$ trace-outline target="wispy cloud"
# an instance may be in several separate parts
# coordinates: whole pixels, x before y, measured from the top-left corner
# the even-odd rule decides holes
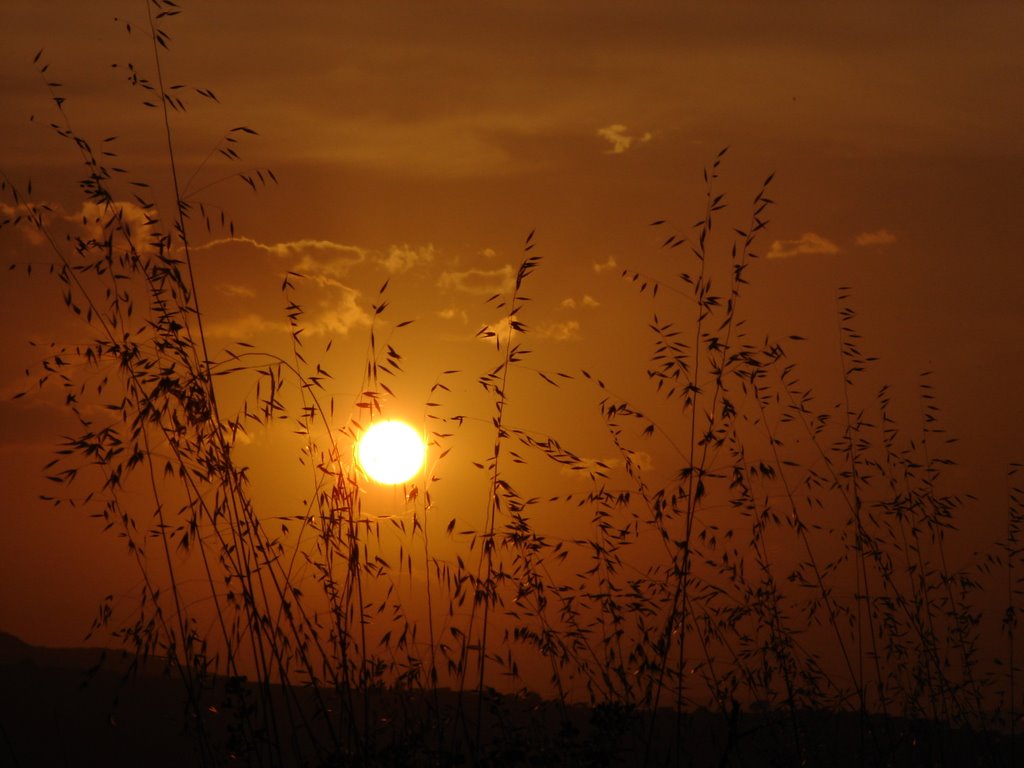
[[[369,251],[358,246],[339,243],[327,240],[307,239],[276,243],[264,243],[247,237],[219,238],[194,248],[196,252],[211,249],[241,245],[249,246],[291,263],[288,268],[305,276],[320,281],[328,281],[346,275],[353,266],[367,260]]]
[[[86,200],[76,212],[69,212],[58,203],[36,203],[33,209],[53,238],[60,239],[69,233],[86,241],[104,242],[112,236],[115,248],[140,252],[152,252],[155,248],[154,239],[158,214],[155,209],[147,210],[130,201],[113,201],[105,205]],[[13,223],[30,245],[39,246],[47,243],[47,237],[35,224],[29,204],[19,204],[14,206],[0,202],[0,215],[6,223]]]
[[[438,280],[437,285],[442,288],[456,290],[467,293],[479,295],[490,295],[510,292],[514,285],[515,271],[510,264],[499,268],[491,270],[471,269],[463,271],[447,271],[442,273]]]
[[[240,284],[226,284],[219,285],[218,289],[225,295],[246,298],[254,298],[256,295],[256,291],[248,285]]]
[[[44,245],[46,241],[44,234],[39,230],[31,217],[30,207],[26,204],[12,205],[0,201],[0,214],[4,225],[13,224],[15,228],[29,245],[36,247]],[[58,210],[59,205],[40,205],[37,210],[45,225],[49,225],[54,216],[51,211]]]
[[[491,324],[486,325],[477,333],[477,337],[482,341],[500,346],[506,344],[514,337],[526,332],[537,338],[541,338],[561,342],[576,340],[581,337],[581,327],[579,321],[571,320],[530,327],[520,324],[515,315],[504,317]]]
[[[840,249],[836,244],[815,233],[805,233],[795,240],[778,240],[773,242],[767,254],[768,259],[782,259],[800,256],[831,255],[838,254]]]
[[[609,154],[623,154],[633,146],[634,142],[641,143],[645,143],[651,140],[652,135],[649,131],[637,136],[627,134],[628,126],[621,124],[613,124],[605,127],[600,128],[596,131],[597,135],[611,143],[611,148],[605,151]]]
[[[580,338],[580,323],[574,319],[541,327],[537,331],[537,335],[542,338],[547,338],[556,341],[568,341],[575,340]]]
[[[464,309],[460,309],[453,307],[448,307],[436,312],[437,316],[445,320],[457,320],[462,322],[463,324],[468,323],[468,314]]]
[[[238,317],[217,321],[207,321],[204,325],[204,331],[206,336],[212,339],[219,339],[231,341],[247,340],[266,333],[286,333],[289,329],[288,323],[281,321],[269,320],[255,313],[249,313]]]
[[[250,246],[280,259],[291,262],[289,269],[322,283],[335,280],[348,274],[353,267],[366,263],[377,263],[391,274],[405,273],[417,266],[435,261],[436,249],[432,244],[417,246],[392,244],[385,252],[376,251],[354,245],[319,239],[304,239],[275,243],[264,243],[248,237],[215,239],[193,250],[197,251],[232,245]]]
[[[560,472],[564,477],[582,480],[586,480],[592,477],[608,477],[608,473],[621,461],[614,459],[599,459],[587,457],[580,457],[570,465],[561,466]]]
[[[604,262],[593,262],[593,270],[598,273],[613,269],[617,266],[617,262],[614,256],[608,256]]]
[[[572,297],[567,297],[560,302],[560,308],[570,310],[580,307],[587,308],[596,308],[600,306],[599,302],[586,293],[579,301]]]
[[[512,337],[519,334],[514,325],[517,321],[515,315],[504,317],[493,323],[485,326],[477,333],[477,338],[487,343],[494,344],[500,347],[503,344],[508,344]]]
[[[218,239],[197,247],[196,251],[220,249],[254,249],[270,256],[273,260],[252,274],[254,280],[257,276],[279,278],[286,270],[300,274],[306,279],[295,283],[299,291],[314,291],[302,302],[305,309],[301,322],[308,335],[345,335],[356,328],[370,326],[372,319],[370,313],[360,305],[361,293],[349,285],[348,274],[355,265],[371,262],[371,252],[361,247],[324,240],[306,239],[268,244],[246,237],[230,239]],[[229,339],[246,339],[264,333],[288,331],[288,324],[276,317],[266,318],[256,313],[249,312],[235,317],[219,318],[211,327],[211,336]],[[269,283],[260,288],[228,279],[219,286],[220,291],[228,296],[256,298],[269,288]],[[415,249],[408,249],[409,255],[400,249],[394,258],[396,264],[406,264],[422,255]]]
[[[396,245],[390,246],[387,254],[378,258],[377,261],[391,274],[397,274],[407,272],[418,265],[433,262],[435,255],[434,245],[429,245],[416,248],[404,244],[400,246]]]
[[[605,477],[610,473],[624,466],[624,460],[619,457],[612,457],[600,459],[589,457],[581,457],[576,465],[563,467],[561,471],[565,476],[583,477],[579,470]],[[644,472],[652,470],[655,464],[652,457],[647,451],[631,451],[630,459],[635,468]]]
[[[113,231],[123,235],[137,251],[150,251],[155,249],[153,241],[156,231],[157,212],[153,210],[146,210],[134,203],[121,201],[106,206],[86,200],[79,211],[66,217],[70,221],[81,225],[87,238],[99,241],[106,239],[107,234]]]
[[[896,242],[896,236],[888,229],[883,228],[874,231],[861,233],[855,239],[856,245],[864,247],[889,245]]]
[[[346,335],[355,328],[368,327],[372,324],[372,316],[359,305],[360,292],[347,286],[339,286],[330,299],[321,301],[315,311],[307,315],[305,328],[309,334],[316,335],[338,334]]]
[[[645,451],[633,450],[635,451],[631,451],[630,458],[635,467],[642,471],[651,471],[654,467],[654,460],[651,454]]]
[[[301,327],[308,336],[347,335],[353,330],[371,326],[373,316],[359,304],[361,294],[356,290],[346,286],[329,286],[328,297],[320,300],[302,316]],[[288,322],[280,319],[265,317],[253,311],[238,316],[207,322],[204,330],[210,338],[231,341],[247,340],[267,334],[289,333],[291,328]]]

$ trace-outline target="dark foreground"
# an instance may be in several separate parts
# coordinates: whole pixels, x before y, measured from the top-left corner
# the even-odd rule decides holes
[[[251,688],[219,685],[203,700],[201,722],[187,715],[182,686],[157,663],[146,664],[125,680],[130,661],[109,653],[103,666],[90,674],[98,659],[98,651],[36,648],[0,632],[0,765],[17,768],[84,767],[229,765],[300,766],[574,766],[820,766],[1024,766],[1024,739],[948,727],[928,721],[876,717],[865,723],[856,713],[694,712],[679,718],[667,711],[653,718],[619,707],[562,707],[535,697],[488,696],[482,701],[454,693],[376,692],[355,702],[356,716],[339,717],[333,743],[314,720],[308,726],[279,724],[277,732],[285,735],[269,745],[264,732],[247,726],[257,718],[239,716],[247,700],[256,701]],[[273,691],[278,700],[312,701],[309,691]],[[196,726],[203,728],[212,749],[203,755],[197,747]],[[329,708],[339,713],[347,709],[340,700]]]

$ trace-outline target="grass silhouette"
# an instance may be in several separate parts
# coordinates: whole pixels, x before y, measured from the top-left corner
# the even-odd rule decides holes
[[[964,499],[945,492],[946,442],[928,375],[921,376],[922,429],[909,433],[897,424],[888,389],[865,394],[861,377],[874,363],[858,335],[851,288],[837,293],[841,402],[822,409],[785,350],[801,340],[755,338],[740,310],[772,204],[769,176],[751,201],[746,225],[723,231],[728,201],[717,185],[724,149],[705,170],[705,209],[691,227],[654,221],[679,275],[672,284],[630,269],[621,276],[652,304],[645,391],[620,395],[595,371],[539,371],[530,367],[530,285],[544,276],[541,249],[530,232],[510,295],[490,299],[505,321],[478,334],[495,345],[495,364],[476,379],[491,403],[492,448],[477,463],[489,482],[479,521],[437,517],[433,471],[405,490],[402,516],[385,520],[363,513],[365,479],[347,459],[349,444],[378,416],[402,370],[400,321],[381,334],[390,311],[386,282],[373,307],[362,381],[353,416],[343,423],[327,385],[332,377],[304,340],[303,274],[288,273],[281,286],[291,348],[283,353],[236,342],[221,354],[211,351],[192,252],[196,232],[235,231],[231,221],[202,200],[201,169],[184,183],[169,115],[187,111],[187,95],[216,100],[211,90],[165,85],[161,65],[171,41],[163,25],[178,11],[170,1],[149,3],[153,78],[129,69],[165,136],[173,211],[165,221],[148,184],[115,167],[109,144],[76,133],[60,86],[50,83],[57,132],[81,156],[90,235],[63,242],[54,231],[46,206],[5,175],[0,183],[16,212],[3,226],[33,225],[50,246],[66,309],[90,327],[93,341],[49,354],[39,376],[61,389],[82,430],[63,445],[46,472],[60,488],[53,501],[74,498],[124,541],[142,579],[139,603],[127,619],[102,606],[94,631],[110,632],[140,660],[158,656],[180,683],[199,764],[308,765],[635,765],[738,764],[1011,765],[1019,759],[1016,606],[1021,587],[1021,492],[1012,467],[1006,536],[980,565],[954,571],[947,555]],[[568,439],[521,429],[511,415],[518,370],[589,402],[618,452],[621,470],[589,460]],[[299,437],[308,491],[305,507],[268,516],[260,507],[235,449],[243,434],[283,422]],[[465,418],[447,403],[452,368],[440,373],[423,406],[441,468]],[[561,468],[586,478],[588,493],[541,497],[529,483],[535,467]],[[994,572],[1004,585],[1000,658],[984,642],[984,585]],[[645,448],[657,440],[674,454],[666,482],[645,471]],[[567,507],[586,523],[568,532],[553,529],[543,510]],[[215,153],[236,164],[248,126],[226,133]],[[252,188],[277,181],[271,170],[252,167],[234,175]],[[227,383],[248,394],[236,409],[224,406]],[[533,689],[541,680],[551,694],[542,700]]]

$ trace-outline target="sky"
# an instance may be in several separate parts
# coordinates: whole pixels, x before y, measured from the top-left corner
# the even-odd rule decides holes
[[[476,333],[503,320],[488,296],[509,292],[529,234],[541,262],[524,287],[531,359],[512,381],[510,419],[522,429],[555,435],[593,460],[616,461],[591,389],[578,384],[585,369],[623,396],[657,403],[646,376],[651,311],[672,312],[670,288],[655,306],[622,272],[671,283],[680,251],[661,248],[667,231],[686,232],[704,211],[703,171],[726,146],[715,187],[728,201],[714,247],[727,256],[731,228],[745,226],[755,194],[772,173],[770,224],[756,246],[743,306],[754,334],[807,339],[786,348],[826,405],[840,398],[837,291],[849,286],[864,351],[879,358],[856,395],[869,410],[878,384],[889,383],[909,433],[920,425],[919,374],[929,370],[944,427],[955,437],[950,485],[979,499],[964,510],[962,561],[1005,526],[1007,465],[1023,460],[1024,272],[1018,224],[1024,200],[1024,7],[1015,2],[707,3],[679,2],[225,2],[188,4],[165,26],[172,39],[163,60],[166,81],[213,91],[217,103],[182,88],[188,111],[173,116],[175,150],[186,192],[232,222],[234,234],[195,227],[192,236],[199,294],[214,349],[239,341],[283,350],[288,338],[282,277],[299,271],[308,349],[322,350],[336,401],[351,408],[359,390],[378,290],[387,280],[387,309],[375,330],[404,357],[388,411],[422,423],[432,384],[451,369],[444,408],[469,420],[455,459],[486,458],[491,407],[476,378],[496,364],[495,350]],[[139,582],[132,562],[86,511],[47,505],[43,467],[72,423],[54,391],[34,388],[36,366],[48,344],[81,341],[85,330],[64,309],[58,285],[44,273],[52,257],[30,230],[12,225],[0,231],[0,626],[35,644],[70,645],[80,642],[104,594],[127,595]],[[8,3],[0,24],[0,172],[37,202],[51,205],[54,232],[82,234],[81,166],[74,147],[46,127],[55,118],[49,80],[78,132],[109,143],[159,206],[167,206],[168,171],[163,125],[128,75],[153,70],[141,1]],[[248,450],[256,492],[270,506],[293,503],[283,434],[255,434]],[[231,174],[267,170],[277,179],[254,191]],[[571,374],[573,384],[554,391],[533,375],[538,370]],[[232,164],[215,151],[227,145],[242,156]],[[650,472],[669,471],[651,447]],[[10,196],[2,197],[2,219],[16,215]],[[451,460],[440,471],[459,478],[464,469]],[[462,515],[459,494],[442,503]]]

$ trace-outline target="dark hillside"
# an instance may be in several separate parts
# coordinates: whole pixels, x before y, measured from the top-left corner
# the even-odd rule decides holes
[[[3,739],[0,764],[21,767],[74,766],[112,768],[135,766],[173,767],[202,764],[188,718],[182,684],[152,660],[129,675],[130,660],[118,652],[84,648],[58,649],[31,646],[8,634],[0,633],[0,722]],[[484,704],[482,729],[487,752],[473,760],[452,754],[436,738],[435,724],[452,722],[459,703],[457,693],[375,692],[371,705],[376,754],[357,762],[331,755],[312,755],[306,740],[295,734],[295,754],[282,755],[286,765],[366,765],[619,766],[643,766],[650,719],[618,708],[561,707],[536,697],[491,695]],[[821,766],[1007,766],[1023,764],[1024,742],[1018,737],[1014,764],[1008,737],[994,734],[955,731],[930,722],[875,718],[863,729],[856,713],[799,712],[797,718],[801,750]],[[782,766],[796,753],[791,717],[785,713],[734,712],[726,716],[700,709],[677,722],[671,711],[659,714],[654,723],[655,737],[648,755],[650,765]],[[204,724],[220,765],[248,765],[243,751],[234,749],[231,706],[225,697],[223,681],[217,681],[202,708],[208,717]],[[462,704],[464,712],[476,712],[476,698],[466,694]],[[278,689],[272,698],[309,694]],[[681,755],[675,752],[677,726]]]

